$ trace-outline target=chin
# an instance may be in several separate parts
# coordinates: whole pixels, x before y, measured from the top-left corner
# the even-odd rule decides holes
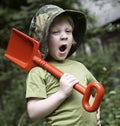
[[[55,59],[58,61],[63,61],[67,58],[65,57],[60,57]]]
[[[54,60],[59,61],[64,61],[66,59],[67,55],[68,54],[64,55],[66,54],[62,55],[57,55],[55,56],[54,54],[53,58]]]

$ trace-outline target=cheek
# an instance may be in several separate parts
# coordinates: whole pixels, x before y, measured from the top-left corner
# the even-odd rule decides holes
[[[52,38],[49,42],[49,47],[51,47],[51,48],[55,46],[55,42]]]
[[[49,39],[49,45],[51,46],[55,46],[57,44],[58,38],[54,36],[50,36]]]
[[[69,39],[70,44],[72,45],[74,42],[73,36],[70,36]]]
[[[52,38],[50,38],[49,41],[49,47],[50,51],[53,51],[55,49],[56,45],[56,41]]]

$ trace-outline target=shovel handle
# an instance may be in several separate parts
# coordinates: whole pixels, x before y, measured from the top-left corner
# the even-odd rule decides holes
[[[96,111],[99,107],[104,94],[104,89],[102,85],[98,82],[93,82],[89,84],[87,84],[89,85],[85,88],[82,84],[78,83],[74,85],[74,89],[75,89],[81,93],[83,94],[82,104],[85,110],[89,112],[91,112]],[[61,77],[64,73],[52,65],[47,62],[43,59],[36,56],[34,56],[33,59],[33,61],[49,72],[59,79],[61,78]],[[95,88],[96,92],[96,93],[94,101],[92,105],[90,105],[89,101],[90,97],[92,94],[92,92]]]

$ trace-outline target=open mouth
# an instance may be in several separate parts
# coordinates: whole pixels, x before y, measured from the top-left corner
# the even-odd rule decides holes
[[[63,52],[66,50],[67,46],[68,45],[61,45],[59,49],[62,53]]]

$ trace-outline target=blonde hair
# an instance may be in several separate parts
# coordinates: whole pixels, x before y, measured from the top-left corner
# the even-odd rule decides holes
[[[69,14],[63,13],[57,16],[56,17],[53,21],[50,27],[52,27],[56,21],[58,21],[62,19],[66,19],[72,27],[74,30],[74,23],[72,18],[70,17],[72,16],[67,15]]]

